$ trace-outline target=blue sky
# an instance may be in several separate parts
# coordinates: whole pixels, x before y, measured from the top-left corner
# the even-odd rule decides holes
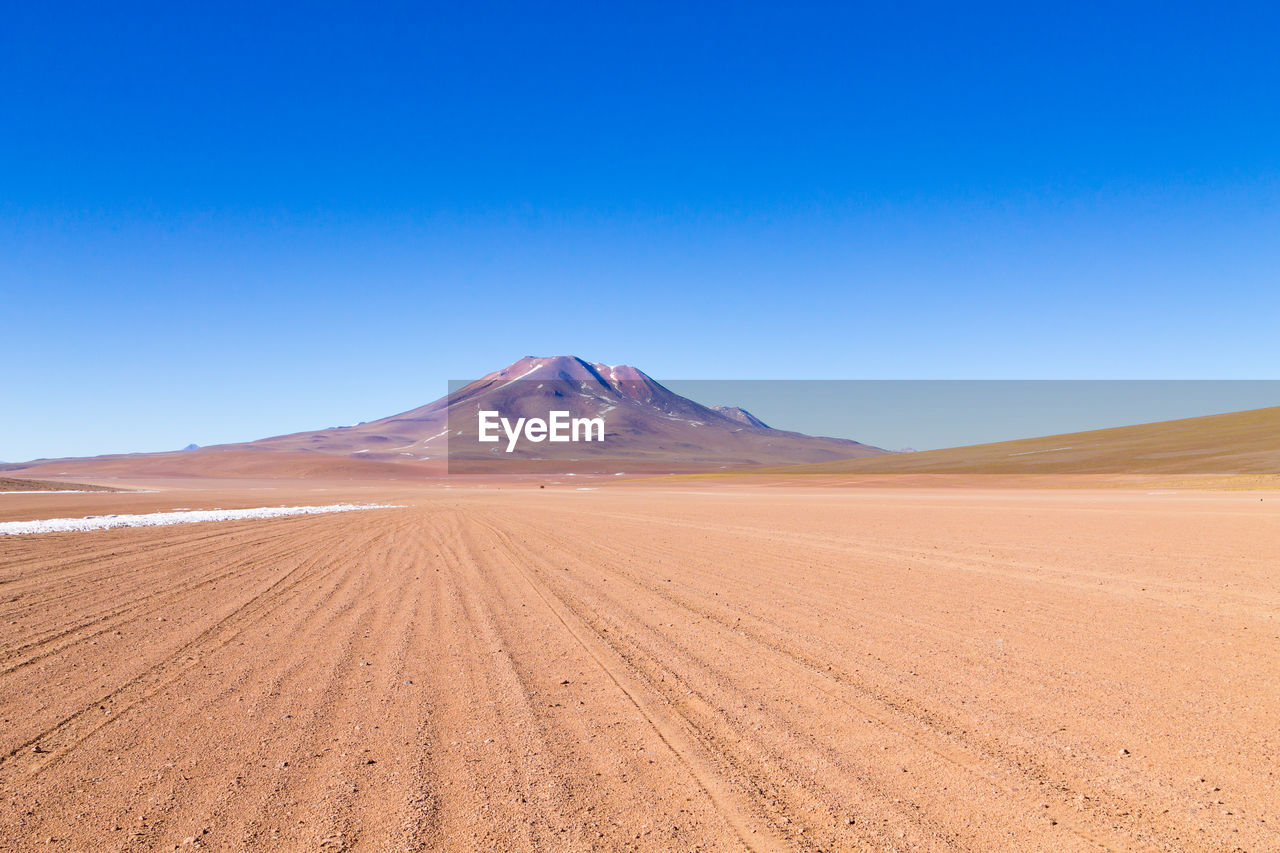
[[[1280,13],[1273,4],[1079,4],[1044,10],[1033,4],[137,4],[47,4],[10,7],[0,38],[0,459],[178,448],[371,419],[438,398],[449,380],[482,374],[531,353],[635,364],[658,378],[1275,378],[1280,352]]]

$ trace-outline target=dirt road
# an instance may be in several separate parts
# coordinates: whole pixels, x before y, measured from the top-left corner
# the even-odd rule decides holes
[[[45,849],[694,850],[1280,850],[1280,497],[1252,493],[644,488],[442,490],[378,495],[406,506],[347,514],[0,538],[0,849]],[[251,504],[251,496],[148,495],[154,507]]]

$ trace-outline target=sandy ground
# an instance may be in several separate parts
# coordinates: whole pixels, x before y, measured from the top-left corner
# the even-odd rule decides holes
[[[346,514],[0,538],[0,849],[634,850],[1280,850],[1280,495],[1273,493],[885,489],[621,488],[596,489],[331,489],[326,501],[388,499],[407,507]],[[317,502],[317,491],[268,491],[0,497],[0,519]]]

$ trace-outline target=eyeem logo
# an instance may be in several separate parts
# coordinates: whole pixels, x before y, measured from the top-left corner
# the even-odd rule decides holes
[[[603,417],[589,418],[572,418],[570,411],[550,411],[547,420],[539,418],[518,418],[513,426],[509,419],[500,416],[500,412],[491,410],[478,410],[478,440],[482,442],[495,443],[500,441],[499,428],[505,433],[507,440],[506,452],[512,453],[521,434],[530,442],[539,443],[545,440],[552,442],[604,441],[605,426]]]

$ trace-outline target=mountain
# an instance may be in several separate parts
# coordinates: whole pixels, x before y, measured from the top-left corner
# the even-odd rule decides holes
[[[794,473],[844,473],[1122,474],[1163,475],[1198,474],[1229,475],[1280,474],[1280,406],[1261,409],[995,443],[884,456],[826,464],[797,466],[787,470]]]
[[[722,406],[718,405],[711,408],[729,418],[745,425],[755,427],[766,429],[772,429],[768,425],[751,413],[740,407]]]
[[[819,437],[771,428],[741,408],[710,408],[674,393],[633,366],[592,363],[571,356],[527,357],[456,389],[432,403],[391,416],[359,424],[276,436],[251,442],[164,453],[53,460],[6,466],[7,470],[63,475],[102,471],[115,476],[278,476],[408,478],[444,473],[487,472],[572,471],[607,473],[651,471],[700,470],[829,461],[884,454],[884,450],[846,439]],[[520,419],[547,419],[550,412],[567,412],[569,418],[603,420],[602,442],[507,441],[481,442],[479,412],[496,411],[513,424]]]
[[[392,462],[448,459],[452,468],[510,469],[515,462],[570,463],[589,469],[598,462],[608,470],[625,461],[654,469],[735,466],[823,461],[879,454],[885,451],[845,439],[816,437],[770,428],[741,409],[719,411],[675,394],[633,366],[590,363],[574,356],[537,357],[528,356],[501,370],[486,375],[425,406],[365,424],[280,436],[253,442],[249,446],[277,450],[317,452]],[[519,418],[547,418],[550,411],[566,411],[571,418],[604,418],[606,435],[600,444],[523,442],[507,453],[504,440],[494,445],[479,442],[480,411],[495,411],[513,422]]]

